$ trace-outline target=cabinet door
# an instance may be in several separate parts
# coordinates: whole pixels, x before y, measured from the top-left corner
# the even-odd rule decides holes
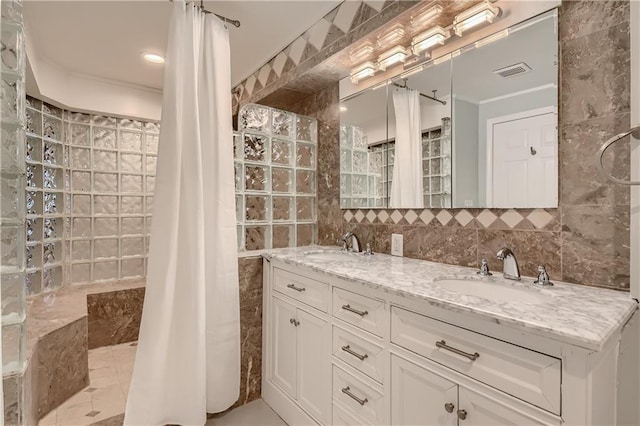
[[[459,387],[459,409],[466,411],[466,418],[460,420],[460,426],[478,426],[493,425],[497,426],[506,425],[511,425],[515,426],[522,425],[543,425],[550,424],[519,412],[505,404],[502,404],[463,387]]]
[[[272,335],[274,340],[273,344],[272,365],[272,380],[283,390],[295,399],[296,396],[296,327],[293,320],[296,320],[296,308],[292,305],[278,298],[273,297]]]
[[[458,419],[456,414],[457,408],[457,385],[427,370],[392,354],[391,361],[391,424],[411,426],[418,425],[457,425]],[[451,413],[447,412],[448,407]]]
[[[329,385],[330,381],[328,353],[330,343],[327,337],[328,326],[326,321],[318,318],[302,310],[297,310],[297,316],[299,323],[297,330],[298,376],[297,386],[298,392],[297,402],[320,422],[324,423],[328,422],[327,413],[330,402],[330,396]]]

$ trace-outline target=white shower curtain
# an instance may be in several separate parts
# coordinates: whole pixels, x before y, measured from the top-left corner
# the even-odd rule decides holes
[[[424,208],[423,191],[423,179],[421,127],[420,95],[418,91],[409,89],[394,89],[393,94],[393,103],[395,111],[396,128],[395,151],[395,156],[390,195],[390,207],[401,208]]]
[[[238,278],[233,164],[229,40],[227,30],[218,18],[180,0],[174,0],[164,78],[163,106],[154,209],[147,273],[147,286],[136,358],[125,415],[125,424],[142,426],[170,424],[201,425],[206,422],[206,413],[224,411],[239,398],[240,362],[240,340]]]

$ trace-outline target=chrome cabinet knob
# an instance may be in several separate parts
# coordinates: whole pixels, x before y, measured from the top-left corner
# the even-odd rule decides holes
[[[467,411],[465,410],[458,410],[457,413],[458,418],[461,420],[465,420],[467,417]]]
[[[447,402],[449,403],[445,403],[444,406],[445,409],[448,413],[452,413],[455,407],[453,403]]]

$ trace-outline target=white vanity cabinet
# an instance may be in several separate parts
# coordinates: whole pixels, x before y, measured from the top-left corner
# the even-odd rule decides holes
[[[323,314],[310,306],[327,307],[322,302],[322,288],[328,291],[327,285],[300,277],[292,277],[286,273],[274,275],[274,284],[278,284],[270,299],[270,330],[266,333],[272,337],[271,355],[267,361],[270,365],[271,379],[276,386],[314,418],[321,422],[329,420],[326,396],[330,391],[327,376],[330,371],[326,362],[328,349],[326,342],[330,335],[329,323]],[[283,294],[277,290],[288,290]]]
[[[263,398],[290,425],[310,424],[357,425],[615,425],[625,410],[619,406],[618,389],[625,389],[623,371],[633,363],[637,372],[637,358],[623,366],[620,346],[625,329],[620,329],[598,350],[584,348],[537,330],[507,326],[491,317],[446,306],[379,286],[369,286],[273,258],[264,262]],[[635,315],[626,327],[636,334],[638,322]]]

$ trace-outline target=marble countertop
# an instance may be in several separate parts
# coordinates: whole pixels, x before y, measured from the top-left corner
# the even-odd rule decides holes
[[[509,326],[591,350],[601,350],[609,338],[625,324],[639,306],[631,297],[629,293],[559,282],[552,278],[553,287],[542,288],[532,285],[534,278],[524,277],[519,282],[504,279],[499,271],[487,279],[496,284],[508,286],[535,294],[536,302],[504,297],[501,301],[465,294],[438,286],[436,280],[441,277],[450,277],[476,279],[476,269],[381,254],[376,254],[370,257],[352,253],[345,253],[333,248],[314,246],[271,250],[263,254],[265,258],[303,267],[394,294],[422,299],[431,304],[451,311],[476,313]],[[344,255],[344,261],[340,260],[340,256],[328,256],[326,260],[311,254],[321,252],[332,252]],[[470,285],[482,285],[482,283],[470,283]]]

